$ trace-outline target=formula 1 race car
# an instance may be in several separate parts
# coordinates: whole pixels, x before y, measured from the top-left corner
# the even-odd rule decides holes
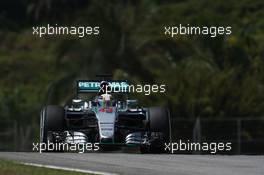
[[[138,106],[137,101],[128,99],[128,88],[129,86],[127,81],[101,80],[79,80],[77,83],[77,91],[76,98],[72,99],[70,103],[63,106],[49,105],[44,107],[41,111],[40,120],[40,142],[45,143],[49,142],[56,143],[76,144],[81,143],[98,143],[99,147],[103,150],[106,148],[120,148],[123,146],[135,146],[140,148],[141,153],[164,153],[165,143],[170,143],[171,135],[170,117],[168,109],[164,107],[156,107],[142,108]],[[123,91],[113,92],[113,87],[114,89],[122,87]],[[86,98],[90,95],[90,99]],[[107,89],[112,89],[111,92]]]

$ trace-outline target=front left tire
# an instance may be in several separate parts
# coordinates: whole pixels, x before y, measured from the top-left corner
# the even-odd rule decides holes
[[[65,114],[64,109],[63,107],[55,105],[48,105],[41,110],[40,119],[40,142],[43,143],[47,143],[48,139],[50,142],[52,139],[51,135],[49,133],[53,131],[54,132],[59,131],[63,131],[65,127],[65,123],[64,114]]]

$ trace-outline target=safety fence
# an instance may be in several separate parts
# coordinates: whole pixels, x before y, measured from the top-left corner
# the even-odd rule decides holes
[[[172,141],[175,142],[182,140],[183,142],[187,142],[200,143],[204,142],[211,143],[215,142],[216,143],[221,142],[225,143],[230,142],[232,143],[232,150],[225,152],[220,153],[227,154],[264,154],[264,118],[230,118],[226,119],[218,118],[220,119],[206,118],[187,119],[179,118],[171,118],[172,134]],[[36,130],[37,126],[33,126],[31,125],[20,127],[17,122],[13,121],[0,121],[0,151],[30,151],[32,148],[32,144],[33,140],[38,140],[37,136],[38,134]],[[206,152],[198,151],[182,151],[178,153],[191,154],[206,154]]]
[[[171,120],[172,130],[172,140],[175,142],[179,140],[188,141],[195,143],[203,143],[201,142],[213,143],[224,142],[222,143],[232,142],[232,149],[227,152],[221,152],[224,154],[264,154],[264,118],[233,118],[223,119],[221,118],[217,119],[207,118],[185,119],[175,118]],[[205,152],[194,151],[193,153],[203,154]],[[181,152],[184,153],[191,153],[189,152]]]
[[[0,121],[0,151],[30,151],[32,144],[33,138],[35,134],[34,133],[34,129],[35,125],[19,126],[16,121]]]

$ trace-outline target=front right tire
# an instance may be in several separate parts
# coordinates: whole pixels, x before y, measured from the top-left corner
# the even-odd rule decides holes
[[[148,111],[149,119],[149,130],[151,134],[156,133],[160,136],[159,138],[154,140],[150,139],[151,141],[150,145],[148,146],[141,146],[140,149],[141,153],[165,153],[165,143],[167,143],[167,144],[171,142],[171,129],[170,118],[170,114],[168,109],[164,107],[150,107]]]

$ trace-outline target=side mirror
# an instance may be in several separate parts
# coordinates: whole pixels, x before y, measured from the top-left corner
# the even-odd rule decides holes
[[[138,107],[137,104],[138,106],[138,101],[136,100],[126,100],[127,106],[129,108],[137,108]]]

